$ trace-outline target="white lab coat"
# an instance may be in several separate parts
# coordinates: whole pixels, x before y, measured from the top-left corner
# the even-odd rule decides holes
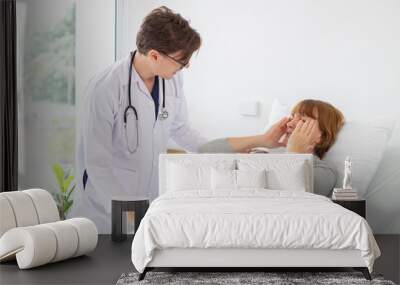
[[[77,185],[74,206],[71,212],[71,216],[84,216],[93,220],[98,228],[99,233],[111,233],[111,200],[113,196],[147,196],[152,200],[158,196],[158,162],[159,154],[165,152],[169,138],[189,151],[196,151],[206,140],[190,127],[187,121],[187,114],[186,103],[183,91],[182,75],[178,72],[171,80],[165,80],[166,111],[170,114],[166,120],[155,119],[155,105],[150,93],[134,67],[132,73],[132,102],[138,113],[139,148],[134,154],[128,152],[123,121],[124,110],[128,104],[128,84],[130,56],[124,59],[114,64],[92,79],[88,86],[78,126],[78,140],[76,152],[76,177]],[[89,177],[83,190],[83,175],[85,168]],[[159,101],[161,110],[162,104],[162,85],[160,80]]]

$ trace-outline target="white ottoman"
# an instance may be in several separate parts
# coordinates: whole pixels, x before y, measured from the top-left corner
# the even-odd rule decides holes
[[[98,234],[96,226],[91,220],[84,218],[76,218],[63,221],[59,221],[58,211],[55,203],[51,196],[47,191],[40,189],[31,189],[31,190],[0,193],[0,262],[12,259],[16,259],[20,269],[26,269],[78,256],[83,255],[95,249],[98,239]]]

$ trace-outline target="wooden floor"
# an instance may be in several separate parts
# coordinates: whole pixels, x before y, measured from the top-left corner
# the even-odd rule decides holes
[[[0,264],[0,285],[11,284],[115,284],[122,273],[127,272],[131,272],[135,270],[130,259],[131,244],[131,240],[119,243],[112,242],[110,236],[106,235],[100,235],[96,250],[86,256],[79,257],[27,270],[19,270],[17,266],[16,262],[11,262]]]
[[[131,239],[124,242],[118,243],[112,242],[110,236],[104,235],[100,235],[98,245],[95,251],[88,255],[28,270],[19,270],[17,266],[16,262],[11,262],[0,264],[0,285],[17,284],[115,284],[119,277],[122,273],[135,271],[130,258]],[[393,281],[398,284],[400,280],[400,235],[376,235],[375,237],[383,254],[376,262],[374,268],[374,272],[384,274],[385,278]]]

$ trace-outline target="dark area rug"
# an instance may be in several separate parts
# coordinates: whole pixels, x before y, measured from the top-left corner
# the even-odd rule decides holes
[[[139,273],[130,273],[122,274],[116,284],[118,285],[149,284],[155,284],[160,285],[169,284],[173,285],[194,284],[232,285],[235,284],[269,284],[273,285],[280,284],[288,285],[307,284],[326,284],[331,285],[364,284],[395,285],[393,281],[386,280],[380,275],[376,275],[372,274],[373,281],[366,280],[361,272],[156,272],[152,271],[147,273],[144,280],[138,281]]]

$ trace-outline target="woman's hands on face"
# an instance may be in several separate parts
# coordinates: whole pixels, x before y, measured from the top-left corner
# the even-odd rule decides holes
[[[304,123],[303,121],[293,120],[293,118],[284,117],[276,123],[272,125],[270,129],[263,134],[245,137],[229,137],[228,142],[234,152],[248,153],[252,148],[259,147],[275,148],[278,147],[287,147],[288,151],[292,152],[303,153],[312,152],[315,145],[319,142],[321,133],[317,121],[311,118],[306,117]],[[289,121],[292,122],[289,127]]]
[[[285,117],[283,118],[273,125],[271,127],[263,136],[263,141],[265,142],[265,146],[269,148],[274,148],[279,147],[286,146],[286,142],[280,142],[281,137],[286,134],[287,128],[287,124],[289,120],[289,117]]]
[[[305,122],[301,120],[297,123],[296,127],[290,136],[287,143],[287,149],[289,152],[300,153],[312,153],[316,144],[319,143],[321,136],[321,132],[318,125],[318,121],[314,119],[310,118],[305,118]]]

